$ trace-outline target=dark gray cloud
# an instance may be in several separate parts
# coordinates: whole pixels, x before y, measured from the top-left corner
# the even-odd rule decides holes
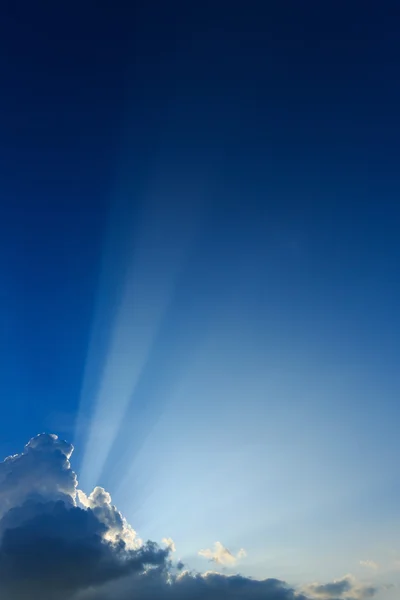
[[[140,576],[134,575],[102,588],[90,590],[77,596],[73,600],[110,600],[114,598],[121,600],[268,600],[307,600],[305,596],[294,591],[282,581],[275,579],[255,580],[238,575],[228,576],[218,573],[211,572],[203,574],[187,572],[171,576],[166,570],[154,569]]]
[[[121,539],[117,544],[106,540],[107,526],[100,522],[93,511],[65,505],[62,501],[39,504],[29,501],[21,507],[12,511],[9,522],[12,526],[5,529],[0,545],[0,592],[5,592],[13,598],[65,598],[72,592],[109,581],[133,572],[142,572],[146,565],[163,566],[168,564],[168,549],[162,549],[151,543],[146,544],[135,550],[128,549]]]
[[[363,585],[358,582],[350,575],[346,576],[333,582],[325,583],[326,584],[314,583],[310,584],[304,588],[304,592],[313,599],[318,600],[366,600],[374,597],[379,590],[379,588],[371,585]]]
[[[296,591],[282,581],[275,579],[256,580],[239,575],[229,576],[217,572],[197,573],[188,571],[180,561],[174,563],[172,559],[174,544],[169,538],[164,540],[166,547],[161,548],[154,542],[143,543],[112,502],[109,494],[101,488],[95,488],[89,497],[77,489],[78,482],[69,462],[73,447],[55,436],[42,434],[31,440],[21,454],[10,457],[0,464],[0,598],[7,600],[258,600],[360,600],[374,596],[376,588],[361,588],[350,577],[330,584],[311,584],[303,591]],[[231,553],[221,545],[224,556]]]
[[[338,581],[325,584],[311,584],[308,589],[316,596],[321,596],[329,598],[337,598],[345,593],[347,593],[351,590],[352,586],[350,579],[345,578]]]

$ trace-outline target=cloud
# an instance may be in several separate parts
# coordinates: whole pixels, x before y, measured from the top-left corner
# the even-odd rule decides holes
[[[175,563],[171,558],[176,546],[171,538],[163,538],[165,549],[150,541],[143,543],[126,520],[112,503],[111,495],[98,486],[88,496],[78,489],[78,482],[69,460],[74,448],[54,435],[41,434],[30,441],[21,454],[15,455],[0,463],[0,597],[9,600],[233,600],[349,600],[363,600],[375,595],[375,588],[361,587],[351,577],[329,584],[312,584],[303,590],[296,590],[279,579],[256,580],[238,574],[229,576],[215,572],[198,573],[187,570],[180,561]],[[216,543],[214,549],[201,551],[201,555],[220,565],[232,565],[245,554],[243,550],[234,555],[220,543]]]
[[[146,544],[136,551],[128,551],[122,543],[112,544],[106,541],[107,528],[98,520],[92,511],[74,507],[70,508],[61,502],[50,502],[35,506],[35,513],[32,517],[31,504],[25,505],[16,510],[16,516],[20,518],[21,524],[7,529],[2,537],[0,551],[0,591],[8,598],[23,598],[29,593],[34,598],[66,598],[70,592],[93,585],[97,585],[135,571],[142,571],[145,564],[157,565],[164,564],[167,552]]]
[[[361,560],[360,563],[361,566],[374,570],[378,570],[379,569],[379,565],[375,562],[371,560]]]
[[[0,506],[1,510],[0,531],[0,596],[11,600],[29,598],[47,599],[68,598],[76,591],[101,584],[152,567],[168,567],[170,548],[162,549],[152,542],[144,544],[137,538],[136,534],[112,503],[110,495],[99,486],[88,496],[77,489],[77,479],[68,462],[74,448],[53,435],[39,435],[28,443],[22,453],[8,458],[0,464]]]
[[[0,518],[11,508],[21,504],[29,497],[43,497],[47,500],[62,500],[66,503],[73,504],[76,492],[77,481],[75,473],[71,470],[69,460],[73,450],[72,446],[53,435],[40,435],[30,440],[21,454],[10,456],[0,463]]]
[[[235,556],[225,547],[218,541],[214,545],[214,550],[208,549],[199,551],[198,554],[203,557],[209,559],[210,561],[220,565],[227,566],[231,566],[236,564],[237,560],[246,556],[246,553],[242,548]]]
[[[378,587],[366,585],[363,585],[357,582],[354,577],[350,575],[346,575],[345,577],[326,584],[313,583],[303,588],[303,592],[312,599],[323,600],[365,600],[374,597],[379,590]]]
[[[283,582],[275,579],[255,580],[237,575],[228,577],[219,573],[209,572],[203,574],[193,573],[186,571],[171,579],[167,579],[161,570],[153,570],[139,577],[135,575],[119,581],[112,585],[107,585],[99,590],[89,590],[77,596],[75,600],[110,600],[114,598],[121,600],[271,600],[307,600],[304,596],[296,593]]]
[[[171,552],[176,552],[176,547],[172,538],[168,538],[164,537],[162,540],[162,544],[163,543],[168,547],[170,548]]]
[[[126,520],[112,503],[110,494],[100,487],[96,487],[90,495],[86,496],[81,490],[77,490],[77,501],[83,508],[90,509],[100,522],[106,526],[106,531],[103,537],[106,540],[114,543],[123,542],[127,548],[131,549],[138,548],[142,545],[142,541],[137,537],[136,533]]]

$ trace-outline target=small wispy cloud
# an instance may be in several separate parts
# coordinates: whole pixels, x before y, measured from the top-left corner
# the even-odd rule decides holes
[[[378,570],[379,568],[379,564],[372,560],[367,559],[369,560],[360,560],[360,562],[359,564],[364,567],[367,568],[374,570]]]
[[[396,570],[394,571],[399,571],[400,569],[400,561],[399,559],[395,559],[390,565],[391,569]]]
[[[246,553],[244,549],[240,549],[236,556],[221,543],[217,541],[214,545],[214,549],[209,549],[201,550],[197,553],[201,556],[217,564],[224,566],[231,566],[235,564],[238,560],[245,557]]]

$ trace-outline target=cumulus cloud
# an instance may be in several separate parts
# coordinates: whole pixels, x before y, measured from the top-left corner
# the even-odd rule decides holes
[[[329,584],[312,584],[299,592],[278,579],[257,580],[239,575],[228,576],[215,572],[198,573],[187,570],[181,562],[174,563],[172,556],[176,546],[171,538],[163,538],[163,548],[150,541],[144,543],[113,504],[111,497],[103,488],[97,487],[88,496],[79,490],[77,478],[70,465],[72,446],[53,435],[42,434],[32,439],[21,453],[8,458],[0,464],[0,598],[8,600],[238,600],[357,600],[372,598],[376,589],[359,586],[351,577]],[[243,550],[234,555],[218,542],[212,550],[205,550],[200,553],[219,565],[232,565],[245,554]]]
[[[20,505],[28,498],[43,497],[47,500],[61,500],[66,503],[73,504],[76,492],[77,480],[75,473],[71,470],[69,460],[73,450],[73,446],[61,440],[56,435],[39,435],[32,439],[25,447],[22,453],[6,458],[0,465],[0,518],[11,508]]]
[[[201,550],[197,553],[201,556],[208,559],[209,561],[214,562],[219,565],[228,566],[232,566],[241,558],[245,557],[246,553],[244,549],[242,549],[235,555],[230,552],[223,544],[217,541],[214,545],[214,550],[209,549]]]

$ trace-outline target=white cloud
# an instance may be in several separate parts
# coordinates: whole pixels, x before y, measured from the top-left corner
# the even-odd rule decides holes
[[[22,453],[11,456],[0,462],[0,518],[11,508],[21,504],[26,500],[34,496],[44,497],[48,500],[60,500],[73,505],[75,500],[77,481],[75,473],[71,470],[69,460],[73,450],[73,446],[61,440],[57,436],[41,434],[29,441]]]
[[[113,543],[124,542],[127,548],[132,549],[139,548],[143,542],[138,538],[136,533],[123,516],[112,503],[110,494],[100,487],[96,487],[88,497],[81,490],[77,490],[77,500],[78,504],[87,509],[91,509],[101,523],[105,525],[107,529],[104,535],[104,539]]]
[[[361,560],[360,563],[361,566],[374,570],[378,570],[379,569],[379,565],[375,562],[372,560]]]
[[[221,543],[217,541],[214,545],[214,550],[209,549],[201,550],[197,553],[201,556],[217,564],[224,566],[233,566],[240,559],[246,556],[246,553],[244,549],[239,550],[239,552],[235,555],[233,554],[225,547]]]
[[[163,543],[168,547],[169,547],[172,552],[176,552],[176,547],[174,541],[173,542],[172,538],[168,538],[164,537],[162,540],[162,544]]]

